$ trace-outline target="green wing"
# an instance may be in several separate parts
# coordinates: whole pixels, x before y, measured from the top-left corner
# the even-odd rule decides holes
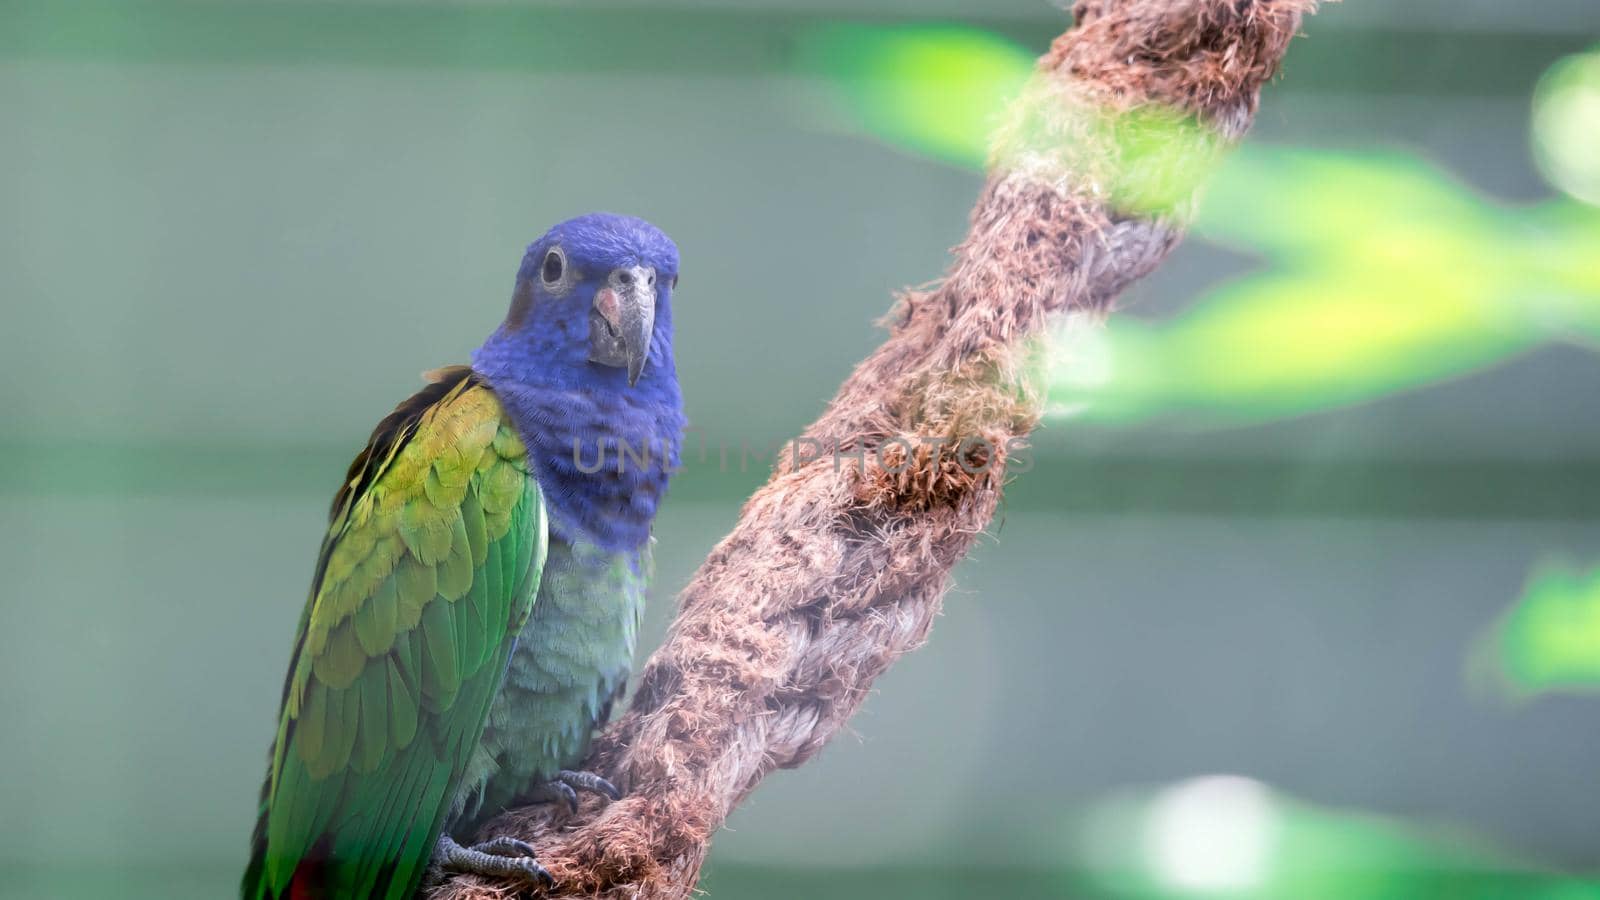
[[[294,650],[243,895],[247,898],[312,897],[409,898],[420,881],[465,767],[480,737],[517,634],[530,612],[545,559],[547,539],[543,502],[527,470],[525,449],[492,393],[465,369],[450,369],[381,424],[338,497]]]

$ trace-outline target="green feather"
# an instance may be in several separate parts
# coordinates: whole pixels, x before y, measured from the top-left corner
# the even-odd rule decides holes
[[[422,564],[414,557],[408,555],[402,561],[396,572],[395,584],[398,594],[397,619],[398,627],[409,630],[416,628],[420,620],[422,611],[437,595],[437,584],[435,571],[432,566]]]
[[[377,769],[388,748],[390,708],[388,686],[388,666],[380,661],[366,667],[360,680],[361,702],[360,734],[357,745],[358,752],[354,768],[358,773],[367,774]]]
[[[326,732],[326,689],[323,683],[319,681],[311,684],[303,711],[298,721],[296,736],[298,749],[304,761],[309,762],[316,759],[321,753]]]
[[[504,541],[493,541],[487,547],[483,568],[485,588],[484,605],[484,621],[490,627],[496,627],[497,623],[506,622],[505,611],[507,607],[504,585],[507,584],[501,563]]]
[[[469,490],[464,497],[460,509],[461,519],[468,538],[471,554],[471,564],[474,569],[482,567],[485,563],[488,546],[488,536],[483,511],[475,495]]]
[[[366,664],[367,657],[358,640],[353,622],[346,622],[333,630],[323,651],[315,660],[313,671],[317,679],[327,685],[330,689],[341,690],[352,685],[359,676]]]
[[[429,566],[437,565],[449,551],[452,539],[451,529],[446,510],[436,506],[424,496],[418,496],[402,510],[399,532],[406,545],[419,561]]]
[[[468,617],[467,637],[464,643],[466,648],[463,654],[464,665],[469,673],[474,672],[483,664],[492,647],[485,638],[494,628],[502,627],[489,617],[488,580],[486,569],[480,565],[475,571],[473,582],[466,597],[456,604],[464,609]]]
[[[442,508],[448,505],[448,491],[439,479],[437,469],[431,466],[425,477],[424,483],[424,491],[430,503]]]
[[[386,579],[376,590],[369,601],[358,610],[354,619],[357,637],[364,652],[370,657],[386,653],[394,641],[398,620],[398,588],[392,579]]]
[[[358,690],[330,690],[328,694],[327,733],[322,752],[308,769],[314,779],[323,779],[336,772],[345,768],[349,761],[359,729],[360,695]]]
[[[470,596],[452,604],[452,613],[455,619],[457,642],[457,657],[462,677],[466,678],[476,673],[481,666],[488,644],[486,637],[488,629],[482,617],[481,608],[472,602]]]
[[[328,690],[325,694],[325,736],[319,753],[306,761],[307,769],[312,779],[321,780],[326,778],[348,758],[346,753],[341,752],[344,735],[340,733],[345,720],[344,709],[346,705],[358,705],[359,699],[348,691],[338,690]]]
[[[424,610],[421,624],[424,640],[423,677],[422,681],[424,696],[437,710],[449,706],[460,686],[460,676],[456,654],[455,621],[448,602],[441,599],[429,604]]]
[[[389,737],[392,745],[397,749],[403,749],[409,745],[416,734],[418,723],[418,710],[413,687],[407,684],[396,660],[392,659],[386,665],[389,689]]]
[[[449,550],[438,566],[437,589],[440,596],[452,601],[459,599],[470,589],[474,575],[470,542],[466,527],[461,516],[456,513],[451,522],[452,541]]]

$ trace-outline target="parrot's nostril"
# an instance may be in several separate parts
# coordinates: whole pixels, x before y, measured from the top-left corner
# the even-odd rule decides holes
[[[618,289],[631,289],[637,286],[652,287],[656,279],[656,273],[654,267],[642,266],[618,267],[611,272],[609,279],[611,284]]]

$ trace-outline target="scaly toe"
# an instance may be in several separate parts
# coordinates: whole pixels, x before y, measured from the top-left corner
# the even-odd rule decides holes
[[[520,841],[508,838],[498,838],[470,849],[461,846],[448,835],[442,835],[437,843],[433,863],[441,870],[447,872],[474,874],[504,880],[512,880],[539,884],[546,888],[554,886],[554,879],[532,855],[532,847]],[[507,856],[498,852],[518,846],[531,852]],[[493,852],[483,848],[493,848]]]
[[[526,842],[511,837],[501,836],[473,846],[470,850],[495,856],[535,858],[537,854],[534,847]]]

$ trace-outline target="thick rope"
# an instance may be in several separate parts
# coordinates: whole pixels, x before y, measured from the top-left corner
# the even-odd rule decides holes
[[[1172,157],[1143,152],[1123,139],[1127,117],[1146,109],[1200,125],[1185,162],[1241,137],[1253,116],[1260,87],[1273,75],[1312,0],[1078,0],[1075,27],[1055,42],[997,142],[991,173],[948,277],[932,290],[904,295],[889,318],[892,336],[848,378],[823,416],[781,455],[770,482],[749,500],[735,529],[715,548],[683,593],[666,640],[645,665],[631,709],[599,737],[588,765],[624,786],[626,797],[605,807],[592,799],[570,820],[545,805],[511,811],[490,824],[483,835],[510,835],[532,842],[563,896],[685,898],[694,888],[713,834],[743,797],[774,769],[799,766],[819,751],[857,710],[872,684],[899,656],[925,641],[954,567],[988,525],[1000,498],[1008,456],[1038,422],[1035,353],[1047,331],[1066,312],[1102,316],[1120,291],[1156,266],[1176,243],[1203,170],[1150,203],[1149,178],[1171,178]],[[518,896],[525,888],[459,876],[430,890],[431,900],[486,900]]]

